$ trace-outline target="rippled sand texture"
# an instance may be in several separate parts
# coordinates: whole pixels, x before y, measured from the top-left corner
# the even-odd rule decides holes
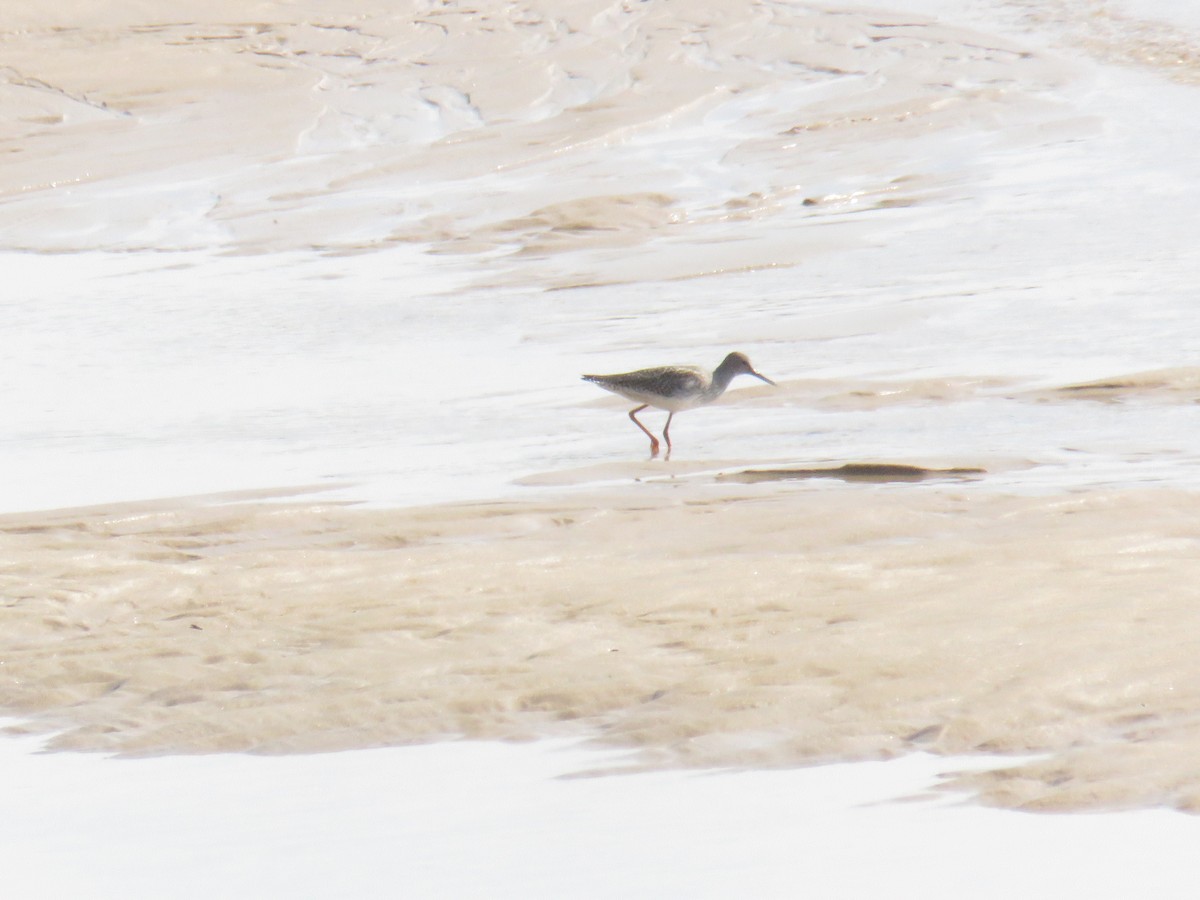
[[[853,241],[852,222],[797,240],[786,228],[836,213],[919,204],[963,176],[982,146],[1045,141],[1045,133],[1020,134],[1010,126],[1043,123],[1039,99],[1064,78],[1055,63],[1003,41],[903,13],[829,11],[793,4],[711,0],[696,5],[586,1],[567,4],[355,3],[192,3],[108,9],[17,2],[7,7],[0,105],[16,113],[3,129],[10,153],[0,174],[0,194],[8,204],[7,246],[40,250],[226,248],[245,252],[314,247],[348,252],[418,241],[436,252],[494,254],[517,260],[498,267],[511,278],[563,286],[792,264],[830,243]]]
[[[1180,83],[1193,85],[1200,83],[1200,47],[1195,40],[1195,35],[1182,32],[1178,26],[1153,16],[1157,6],[1128,0],[1112,2],[1088,3],[1077,0],[1010,0],[1011,5],[1024,11],[1029,22],[1037,28],[1049,23],[1064,28],[1079,45],[1098,58],[1140,68],[1151,69]],[[1183,10],[1185,18],[1195,16],[1190,10]]]
[[[96,471],[149,497],[201,470],[221,482],[246,457],[237,485],[364,483],[433,484],[425,498],[507,495],[504,501],[385,511],[330,504],[182,501],[0,516],[0,706],[62,731],[56,746],[127,752],[308,751],[463,736],[516,738],[569,731],[640,749],[635,765],[782,765],[923,751],[1045,754],[998,776],[963,778],[992,802],[1041,810],[1159,804],[1200,809],[1195,413],[1195,107],[1192,46],[1173,32],[1104,15],[1106,3],[989,3],[1024,43],[911,15],[774,2],[371,3],[367,0],[65,4],[12,1],[0,26],[0,243],[30,288],[0,305],[23,329],[0,386],[24,403],[13,427],[18,481],[66,482],[65,496],[86,495]],[[781,386],[743,389],[678,426],[673,467],[626,462],[645,448],[616,401],[580,387],[575,374],[690,359],[717,361],[733,341]]]
[[[448,736],[519,738],[540,734],[601,734],[604,741],[641,748],[637,763],[651,765],[781,765],[913,751],[1040,753],[1046,760],[968,780],[992,803],[1043,809],[1164,803],[1199,810],[1200,685],[1193,639],[1200,626],[1200,538],[1194,524],[1195,494],[1148,490],[1021,498],[951,484],[785,491],[723,485],[697,477],[538,503],[495,503],[395,511],[367,511],[319,505],[181,504],[4,517],[0,522],[0,582],[5,600],[0,705],[66,729],[54,746],[136,753],[246,750],[284,752],[381,745]]]

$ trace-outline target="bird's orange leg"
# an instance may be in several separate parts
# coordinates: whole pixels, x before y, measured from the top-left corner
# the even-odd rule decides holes
[[[655,435],[650,432],[636,417],[636,413],[647,408],[648,404],[644,404],[628,412],[629,417],[649,438],[651,442],[651,459],[656,458],[659,451],[659,442]]]
[[[664,428],[663,436],[667,446],[667,450],[663,461],[669,461],[672,447],[669,435],[669,429],[673,416],[674,412],[669,412],[668,418]]]

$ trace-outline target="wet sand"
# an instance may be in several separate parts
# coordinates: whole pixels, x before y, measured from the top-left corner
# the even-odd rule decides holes
[[[13,336],[4,361],[6,510],[252,485],[314,484],[403,509],[371,509],[301,491],[118,504],[0,516],[0,707],[55,735],[54,747],[133,754],[320,751],[469,737],[513,740],[568,734],[638,751],[633,767],[784,766],[925,752],[1039,754],[1040,761],[956,781],[990,803],[1024,809],[1197,808],[1197,574],[1194,327],[1195,37],[1086,3],[909,4],[904,11],[729,2],[494,6],[371,3],[56,5],[19,2],[7,10],[0,248],[21,286],[0,302]],[[690,355],[717,360],[736,341],[781,388],[744,390],[678,429],[679,459],[670,465],[621,461],[642,450],[618,403],[578,392],[577,371],[618,371]]]
[[[13,147],[0,181],[10,223],[4,246],[36,251],[212,249],[242,254],[300,249],[352,254],[412,244],[471,261],[489,286],[507,283],[555,288],[689,277],[798,264],[829,248],[856,246],[872,233],[846,215],[925,206],[975,174],[979,162],[954,151],[954,142],[1038,145],[1048,132],[1077,136],[1094,126],[1060,118],[1041,98],[1070,79],[1070,67],[998,37],[955,27],[914,12],[709,0],[686,12],[665,4],[575,3],[568,11],[538,2],[488,10],[450,4],[312,3],[244,5],[227,1],[108,12],[72,3],[57,12],[22,1],[12,12],[0,103],[15,112],[7,137]],[[810,230],[803,241],[788,232],[797,226]],[[927,164],[950,149],[945,164]]]
[[[1096,490],[1067,495],[1027,496],[989,492],[982,481],[861,486],[826,480],[801,487],[733,484],[686,474],[525,500],[378,511],[308,500],[226,503],[195,500],[0,518],[5,623],[0,705],[62,732],[52,746],[133,754],[229,751],[281,753],[388,745],[453,737],[524,739],[547,735],[592,735],[605,744],[638,748],[637,766],[779,766],[886,757],[908,752],[1045,754],[1041,761],[961,780],[990,803],[1029,809],[1089,809],[1160,805],[1200,809],[1198,675],[1193,636],[1200,632],[1200,535],[1195,526],[1196,493],[1174,490]]]

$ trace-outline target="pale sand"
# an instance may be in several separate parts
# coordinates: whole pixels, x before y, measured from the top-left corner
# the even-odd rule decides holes
[[[1195,767],[1196,496],[1180,486],[1019,496],[990,459],[925,460],[939,469],[988,468],[989,475],[870,487],[832,480],[741,484],[737,471],[781,465],[726,465],[724,481],[694,465],[628,465],[530,478],[532,499],[390,512],[316,503],[180,502],[3,517],[0,521],[0,706],[64,731],[55,746],[127,752],[294,751],[370,746],[457,736],[514,738],[571,732],[641,749],[644,765],[778,765],[928,752],[1044,752],[1046,762],[965,780],[991,802],[1039,809],[1200,804]],[[134,4],[117,11],[76,2],[51,6],[21,1],[7,9],[1,103],[8,156],[0,179],[5,247],[44,251],[204,248],[237,253],[315,248],[346,253],[412,243],[473,266],[480,283],[565,287],[797,265],[829,248],[889,243],[859,210],[930,209],[959,208],[998,172],[1023,172],[1025,156],[997,153],[1095,135],[1104,124],[1060,99],[1073,67],[1028,46],[906,15],[765,5],[751,18],[732,0],[696,4],[695,21],[662,4],[472,7],[347,2]],[[1042,392],[967,377],[906,382],[814,380],[742,402],[840,410],[1001,395],[1047,405],[1096,400],[1190,404],[1197,373],[1182,369]],[[1190,79],[1197,57],[1183,44],[1159,55],[1156,34],[1114,46],[1102,16],[1071,14],[1093,52]],[[1129,184],[1118,179],[1114,204],[1130,222],[1152,221],[1155,253],[1169,254],[1187,216],[1128,212]],[[1090,269],[1116,247],[1083,233]],[[1136,262],[1137,280],[1138,298],[1162,267]],[[1050,196],[1034,213],[1070,208],[1074,223],[1089,214]],[[1051,2],[1030,15],[1068,15],[1072,6]]]
[[[907,753],[1045,753],[1045,761],[964,780],[988,802],[1037,810],[1161,805],[1200,809],[1200,661],[1200,538],[1193,513],[1200,497],[1180,490],[1104,490],[1052,496],[1000,495],[982,481],[863,487],[822,480],[795,486],[723,484],[704,474],[631,483],[629,475],[666,468],[633,463],[623,484],[534,500],[373,511],[313,502],[173,503],[10,516],[0,519],[0,557],[5,611],[0,706],[64,731],[53,746],[134,754],[249,750],[274,753],[385,745],[455,736],[518,739],[537,735],[596,734],[610,744],[641,748],[648,766],[776,766]]]
[[[867,234],[845,213],[925,205],[955,189],[975,164],[952,153],[949,164],[929,164],[930,154],[961,139],[1039,147],[1050,133],[1077,137],[1095,125],[1063,118],[1043,97],[1070,79],[1069,67],[995,36],[943,25],[919,14],[711,0],[690,5],[584,2],[464,5],[426,2],[141,3],[115,11],[73,1],[55,7],[18,0],[6,12],[0,106],[12,114],[0,137],[12,149],[0,177],[4,245],[29,250],[218,248],[237,253],[316,248],[345,253],[413,243],[493,269],[482,281],[556,287],[672,278],[797,264],[830,247],[853,246]],[[789,230],[805,222],[813,226],[802,241]],[[499,251],[501,262],[476,261]]]

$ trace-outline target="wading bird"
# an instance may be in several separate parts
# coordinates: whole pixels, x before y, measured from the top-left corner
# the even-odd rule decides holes
[[[649,406],[665,410],[669,413],[663,434],[667,449],[664,459],[669,460],[672,447],[668,430],[675,413],[710,403],[722,395],[734,377],[743,374],[751,375],[771,385],[775,383],[755,370],[746,356],[739,352],[731,352],[711,374],[704,368],[693,366],[664,366],[611,375],[582,375],[583,379],[640,405],[629,412],[629,417],[650,439],[652,460],[659,454],[659,440],[637,419],[636,414]]]

